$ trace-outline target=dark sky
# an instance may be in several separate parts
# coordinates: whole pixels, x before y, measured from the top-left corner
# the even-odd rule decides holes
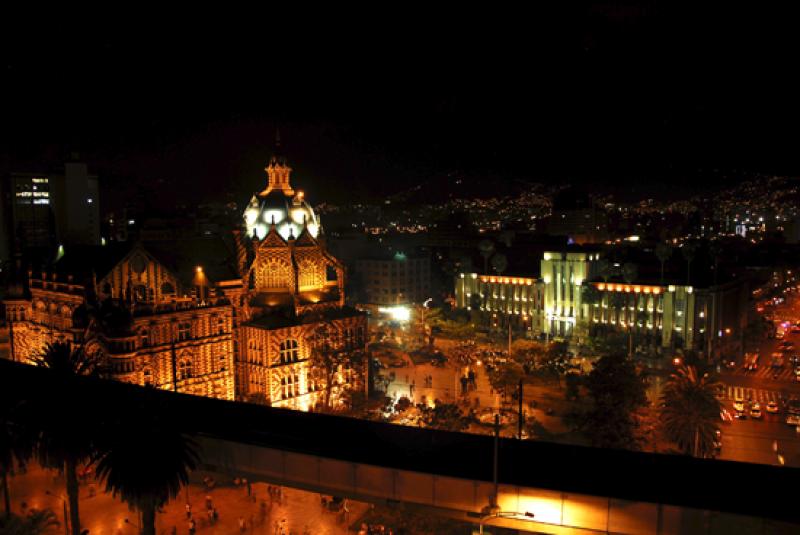
[[[661,3],[604,2],[560,13],[528,12],[363,14],[346,25],[326,23],[325,17],[256,22],[252,29],[237,24],[198,28],[112,28],[43,32],[40,39],[24,39],[11,28],[5,35],[2,165],[9,170],[56,163],[66,153],[77,150],[103,178],[109,207],[137,186],[155,192],[166,204],[182,198],[192,201],[234,192],[237,199],[262,185],[264,164],[270,153],[276,125],[280,125],[286,153],[296,169],[295,182],[313,192],[312,200],[370,197],[394,191],[451,170],[543,181],[568,181],[601,190],[648,192],[666,184],[674,192],[688,192],[707,181],[711,169],[758,171],[793,174],[799,173],[798,41],[788,13],[665,8]]]

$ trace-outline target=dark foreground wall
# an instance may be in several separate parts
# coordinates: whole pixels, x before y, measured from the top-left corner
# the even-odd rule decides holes
[[[77,417],[91,419],[95,410],[119,410],[136,401],[144,400],[152,403],[163,417],[175,422],[176,428],[203,436],[327,458],[471,480],[492,481],[493,437],[429,430],[203,398],[96,379],[78,378],[64,383],[45,370],[0,360],[0,402],[7,403],[42,396],[57,404],[63,396],[69,396],[83,408]],[[500,445],[499,480],[504,484],[727,512],[800,523],[800,507],[796,506],[793,490],[800,480],[800,469],[561,445],[543,442],[502,439]],[[753,485],[774,489],[788,489],[784,492],[748,492]]]

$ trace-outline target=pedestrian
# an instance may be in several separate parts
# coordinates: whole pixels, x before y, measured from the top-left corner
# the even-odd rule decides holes
[[[211,510],[213,507],[212,499],[210,495],[206,495],[205,500],[206,508],[207,510]]]
[[[194,520],[195,519],[190,519],[188,525],[188,531],[189,535],[195,535],[196,531],[196,524]]]
[[[218,512],[216,508],[213,508],[212,513],[212,518],[215,525],[219,518],[219,516]]]
[[[207,516],[209,525],[212,525],[213,523],[213,510],[211,509],[207,509]]]
[[[259,516],[260,520],[260,524],[264,524],[267,514],[267,507],[266,503],[263,499],[260,503],[260,511]]]
[[[245,484],[247,489],[247,493],[248,497],[251,496],[251,492],[252,492],[251,488],[251,484],[247,479],[243,479],[244,484]]]
[[[192,515],[191,508],[191,504],[187,502],[185,505],[186,515],[187,519],[191,519]]]
[[[241,516],[239,516],[238,521],[239,529],[240,533],[244,533],[246,529],[246,524],[244,518]]]

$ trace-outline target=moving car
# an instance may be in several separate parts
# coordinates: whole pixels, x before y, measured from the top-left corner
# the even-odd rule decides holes
[[[759,403],[754,403],[751,408],[750,411],[750,416],[753,418],[758,419],[762,417],[762,415],[761,408]]]
[[[740,412],[744,411],[744,400],[741,394],[737,393],[734,400],[733,407],[735,411]]]
[[[776,402],[774,401],[769,401],[766,407],[766,411],[769,413],[774,413],[772,414],[778,413],[778,406]]]

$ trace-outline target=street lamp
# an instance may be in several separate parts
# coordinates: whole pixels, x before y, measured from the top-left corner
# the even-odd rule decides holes
[[[497,511],[495,512],[490,512],[481,516],[479,523],[479,532],[481,535],[484,533],[483,528],[484,524],[491,519],[500,518],[507,518],[525,520],[534,519],[534,514],[530,512],[515,512]]]
[[[64,525],[65,535],[69,535],[69,522],[67,510],[67,499],[62,495],[53,493],[49,490],[45,490],[45,494],[58,498],[62,500],[63,509]]]
[[[425,311],[428,307],[428,305],[432,300],[432,298],[428,298],[423,302],[421,310],[422,335],[423,341],[423,345],[425,345],[426,328],[425,321]]]

